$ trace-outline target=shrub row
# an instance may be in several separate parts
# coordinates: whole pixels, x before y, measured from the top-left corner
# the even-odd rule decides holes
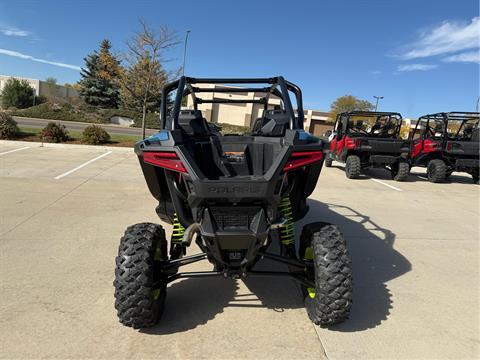
[[[69,137],[66,127],[62,124],[53,122],[49,122],[41,131],[39,135],[42,141],[58,143],[68,141]],[[82,137],[82,142],[89,144],[102,144],[110,142],[110,136],[106,130],[99,126],[95,125],[90,125],[83,130]],[[16,121],[12,117],[12,116],[4,112],[0,112],[0,139],[13,139],[18,135],[19,131]]]

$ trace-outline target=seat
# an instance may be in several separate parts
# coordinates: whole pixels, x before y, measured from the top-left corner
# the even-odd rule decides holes
[[[178,119],[178,124],[181,129],[186,135],[194,137],[204,137],[210,135],[210,131],[207,123],[205,119],[204,119],[200,110],[181,110]]]
[[[273,110],[265,110],[262,118],[258,118],[255,122],[252,131],[252,135],[257,136],[285,136],[285,131],[288,127],[290,122],[290,117],[286,112],[281,109],[275,109]]]

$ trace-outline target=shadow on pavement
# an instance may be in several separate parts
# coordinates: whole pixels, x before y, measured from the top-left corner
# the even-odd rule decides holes
[[[386,285],[387,282],[404,274],[411,270],[411,265],[408,260],[393,248],[395,236],[390,230],[382,228],[368,217],[347,206],[332,204],[325,204],[315,200],[309,200],[310,211],[304,219],[296,224],[297,240],[303,225],[310,222],[323,221],[338,224],[346,238],[353,264],[354,287],[352,312],[350,318],[345,323],[329,328],[332,330],[346,332],[360,331],[375,327],[387,318],[393,306],[390,293]],[[278,277],[260,278],[247,278],[243,280],[251,294],[237,294],[238,286],[235,280],[221,278],[187,279],[169,286],[165,311],[159,325],[154,328],[144,332],[148,334],[166,334],[187,331],[207,322],[223,311],[225,307],[264,307],[278,311],[286,309],[302,308],[304,305],[299,286],[291,279]],[[287,270],[285,266],[263,259],[256,265],[255,270]],[[278,244],[272,244],[269,251],[278,253]]]
[[[149,329],[142,330],[143,333],[157,335],[177,333],[190,330],[211,320],[218,314],[222,313],[224,309],[235,296],[238,288],[236,281],[231,279],[224,279],[219,277],[217,278],[187,279],[174,283],[168,287],[165,308],[165,310],[158,325]]]

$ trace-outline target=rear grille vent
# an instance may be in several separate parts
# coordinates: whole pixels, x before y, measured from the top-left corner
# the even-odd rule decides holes
[[[252,220],[256,214],[260,211],[260,207],[211,207],[210,210],[216,222],[217,226],[221,229],[227,230],[232,229],[248,229]]]

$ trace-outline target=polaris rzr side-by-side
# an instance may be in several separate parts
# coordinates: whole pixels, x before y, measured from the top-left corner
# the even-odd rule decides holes
[[[352,300],[351,262],[343,236],[337,226],[322,222],[309,223],[303,227],[298,245],[295,244],[294,222],[304,217],[308,211],[306,199],[315,188],[324,161],[323,142],[302,129],[304,118],[300,88],[280,77],[257,79],[203,79],[182,77],[163,88],[161,107],[161,132],[134,145],[149,189],[159,203],[156,210],[162,220],[173,225],[173,233],[168,246],[164,229],[160,224],[142,223],[128,227],[120,241],[115,273],[115,307],[121,323],[134,328],[143,328],[155,325],[159,320],[165,305],[167,284],[178,279],[216,276],[231,279],[250,277],[279,276],[293,279],[301,284],[309,317],[315,324],[326,326],[341,322],[348,317]],[[260,116],[253,124],[250,132],[242,135],[222,135],[218,127],[209,125],[199,107],[204,103],[256,104]],[[211,264],[212,271],[181,272],[180,267],[206,258]],[[288,271],[256,271],[257,262],[267,260],[287,264]],[[201,252],[186,257],[186,251],[194,241]],[[193,109],[183,110],[181,106],[186,97],[191,97]],[[276,253],[268,250],[275,241],[279,244],[280,251]],[[212,96],[211,92],[226,94],[222,97]],[[256,96],[233,96],[227,94],[250,94]],[[276,99],[276,107],[269,104],[271,99]],[[226,117],[218,122],[229,122]],[[222,84],[213,88],[211,84]]]
[[[473,182],[478,184],[479,180],[479,125],[480,113],[476,112],[449,112],[425,115],[420,117],[411,136],[412,141],[411,166],[427,167],[427,172],[428,180],[435,183],[442,182],[447,178],[455,171],[468,173],[472,176]]]
[[[353,111],[337,115],[334,130],[331,134],[330,148],[325,158],[325,167],[331,167],[334,160],[345,163],[345,173],[347,178],[358,178],[362,170],[371,167],[381,167],[389,169],[394,180],[399,181],[404,181],[408,178],[409,170],[408,158],[410,149],[409,141],[400,138],[402,119],[400,113]]]

